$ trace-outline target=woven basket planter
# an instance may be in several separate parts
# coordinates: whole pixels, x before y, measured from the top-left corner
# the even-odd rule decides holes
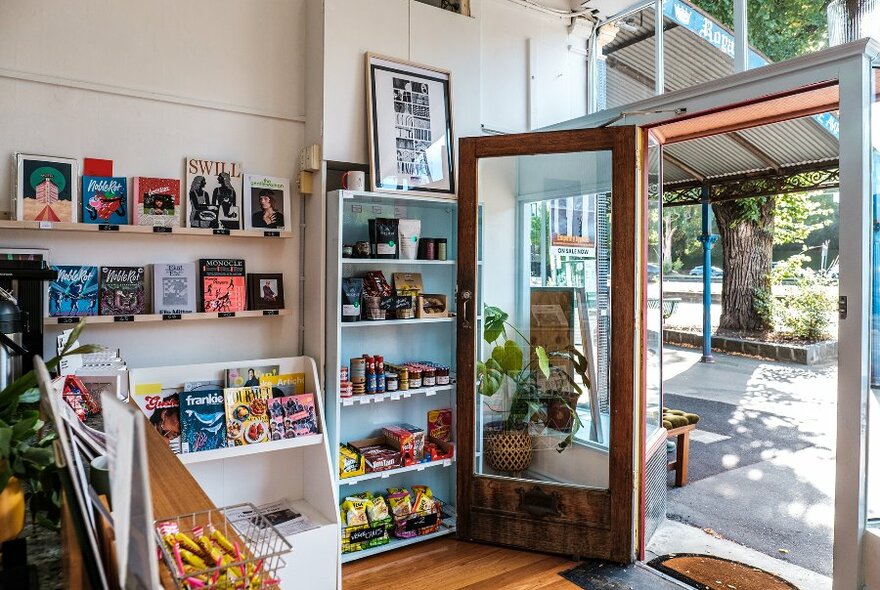
[[[503,429],[501,423],[492,423],[485,426],[483,433],[483,439],[484,457],[488,465],[493,469],[500,472],[515,473],[523,472],[531,465],[533,457],[532,439],[526,428],[515,430],[509,430]]]

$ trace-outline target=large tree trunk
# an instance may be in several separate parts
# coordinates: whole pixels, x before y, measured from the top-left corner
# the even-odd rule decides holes
[[[714,204],[713,208],[720,237],[720,245],[723,249],[723,268],[722,313],[719,327],[733,330],[754,331],[765,331],[771,328],[756,310],[754,304],[756,290],[770,290],[769,276],[772,260],[775,198],[766,198],[747,205],[740,201],[730,201]]]

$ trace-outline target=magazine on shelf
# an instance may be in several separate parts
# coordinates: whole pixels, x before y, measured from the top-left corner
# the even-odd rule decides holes
[[[127,189],[127,179],[123,177],[100,177],[83,175],[82,180],[82,203],[81,222],[89,224],[100,224],[129,225]]]
[[[243,311],[247,309],[245,263],[243,259],[216,259],[201,259],[199,263],[199,293],[203,311],[221,313]]]
[[[242,220],[242,163],[209,160],[194,158],[186,158],[186,185],[188,192],[188,227],[223,229],[243,229]]]
[[[180,391],[176,388],[163,388],[162,383],[142,383],[136,385],[133,394],[134,399],[139,408],[143,411],[149,422],[166,440],[174,453],[180,453],[181,439],[181,433],[179,409],[179,397]]]
[[[270,429],[268,407],[271,396],[271,390],[267,387],[247,387],[225,388],[224,393],[226,416],[227,446],[241,446],[262,443],[268,441]]]
[[[176,314],[193,313],[197,311],[197,300],[196,265],[192,263],[162,263],[153,265],[153,301],[154,313],[161,314]]]
[[[231,368],[227,369],[226,374],[226,387],[235,388],[233,387],[256,386],[268,385],[271,383],[263,383],[263,380],[279,374],[279,365],[268,365],[266,366],[255,366]]]
[[[52,267],[58,272],[57,278],[50,283],[48,293],[48,304],[49,316],[53,317],[82,316],[93,316],[98,315],[99,279],[98,266],[89,266],[57,265]]]
[[[259,376],[259,385],[264,386],[268,386],[272,388],[272,397],[275,398],[305,393],[305,373],[292,373],[278,374],[270,372]]]
[[[129,315],[146,314],[145,266],[102,266],[100,270],[100,302],[99,307],[100,315]]]
[[[161,227],[180,227],[180,216],[181,212],[180,199],[180,179],[174,179],[143,177],[134,177],[132,180],[133,220],[134,225]]]
[[[280,500],[255,507],[257,512],[263,516],[280,534],[286,537],[317,528],[315,524],[286,500]],[[244,507],[226,511],[227,520],[235,523],[242,521],[248,521],[262,529],[265,525],[265,521],[256,517],[255,512],[249,508]],[[246,535],[247,530],[238,530],[242,535]]]
[[[226,418],[224,400],[224,394],[222,386],[208,384],[194,387],[192,382],[185,384],[185,389],[180,395],[181,452],[185,453],[216,449],[226,447]]]

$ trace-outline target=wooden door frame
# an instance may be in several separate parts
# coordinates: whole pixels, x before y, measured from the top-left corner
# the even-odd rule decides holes
[[[459,148],[458,290],[457,419],[457,527],[460,538],[469,539],[473,491],[466,483],[495,478],[474,475],[476,366],[474,351],[478,341],[474,307],[477,273],[478,161],[486,158],[608,150],[612,155],[612,225],[611,240],[614,245],[611,270],[611,364],[609,371],[611,414],[609,462],[609,486],[607,490],[584,490],[590,505],[601,507],[600,520],[607,525],[607,539],[601,543],[601,557],[623,563],[633,562],[636,553],[638,457],[642,453],[637,420],[645,396],[640,347],[645,338],[642,314],[645,292],[642,248],[645,212],[640,165],[644,143],[640,128],[632,126],[614,127],[461,138]],[[467,305],[460,295],[467,291],[472,294]],[[472,354],[464,354],[466,341]]]

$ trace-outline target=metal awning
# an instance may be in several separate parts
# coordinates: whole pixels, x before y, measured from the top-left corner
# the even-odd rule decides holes
[[[839,149],[835,116],[826,114],[789,120],[723,134],[664,145],[664,187],[666,204],[688,204],[699,202],[701,187],[709,186],[711,200],[775,194],[837,186],[837,161]],[[730,75],[733,71],[733,35],[716,22],[684,0],[672,0],[664,4],[664,85],[667,93]],[[649,8],[628,17],[613,40],[604,47],[607,104],[618,105],[630,103],[653,96],[655,84],[655,12]],[[750,60],[753,66],[770,63],[765,57],[752,50]]]

